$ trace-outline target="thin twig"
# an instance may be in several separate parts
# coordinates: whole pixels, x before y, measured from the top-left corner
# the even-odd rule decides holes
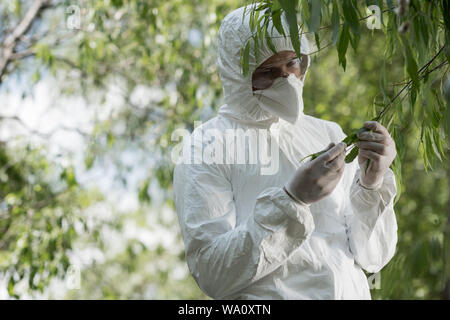
[[[332,42],[329,43],[315,51],[307,54],[308,56],[311,55],[315,54],[332,45]]]
[[[390,108],[393,103],[401,94],[408,87],[412,84],[412,80],[410,80],[391,100],[382,110],[379,115],[375,118],[375,121],[378,121],[386,111]],[[427,62],[424,66],[419,69],[418,73],[420,73],[428,68],[428,67],[438,56],[442,51],[445,46],[443,46],[431,59],[431,60]],[[442,68],[442,65],[438,66]],[[436,68],[432,70],[432,71],[436,70]]]
[[[84,137],[88,137],[88,133],[87,133],[83,131],[78,128],[72,128],[64,126],[60,126],[54,129],[50,132],[49,133],[45,133],[41,132],[29,127],[20,117],[16,116],[4,116],[0,115],[0,121],[5,120],[9,120],[16,121],[30,133],[42,137],[40,138],[48,139],[58,131],[62,130],[64,131],[68,131],[75,132],[79,134]]]
[[[371,17],[375,15],[374,14],[370,14],[372,15],[369,15],[359,19],[359,22],[366,20]],[[317,32],[322,30],[331,28],[332,26],[333,25],[328,25],[326,26],[320,27]],[[298,35],[314,33],[313,31],[306,31],[304,32],[300,32]],[[382,11],[382,13],[384,13],[396,8],[397,7],[391,7],[393,8],[389,8]],[[269,38],[280,38],[285,36],[272,36]],[[343,24],[344,23],[340,23],[340,28]],[[250,38],[251,38],[250,36],[247,40]]]

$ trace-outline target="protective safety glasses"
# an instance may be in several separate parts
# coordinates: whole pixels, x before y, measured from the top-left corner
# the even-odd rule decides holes
[[[282,76],[285,72],[289,74],[291,73],[303,75],[306,70],[308,62],[309,57],[306,55],[301,55],[300,58],[296,57],[284,61],[258,67],[253,73],[252,78],[252,85],[255,89],[259,90],[263,90],[271,87],[275,79]],[[283,64],[286,67],[283,71]]]

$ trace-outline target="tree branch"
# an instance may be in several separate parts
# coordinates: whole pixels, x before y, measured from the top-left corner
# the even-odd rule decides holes
[[[368,19],[373,16],[375,15],[373,14],[371,14],[369,15],[361,18],[357,21],[361,22]],[[333,26],[331,25],[327,25],[319,28],[318,31],[329,29]],[[389,8],[382,11],[381,13],[385,13],[394,9],[398,7],[395,6],[390,8]],[[303,31],[298,34],[298,35],[307,34],[313,33],[313,31]],[[272,36],[269,38],[280,38],[285,36]],[[340,23],[340,27],[342,27],[344,23]],[[252,33],[252,35],[246,40],[250,39],[253,35]]]
[[[51,0],[35,0],[31,6],[26,13],[22,20],[12,31],[5,39],[1,45],[2,51],[0,58],[0,84],[1,84],[6,73],[9,64],[20,56],[15,55],[14,51],[21,38],[27,33],[30,28],[32,24],[37,18],[43,10],[49,7]]]
[[[88,133],[85,132],[77,128],[72,128],[64,126],[60,126],[47,133],[44,133],[31,128],[25,123],[23,121],[20,117],[16,116],[4,116],[0,115],[0,121],[5,120],[12,120],[17,122],[28,131],[32,134],[40,137],[44,139],[48,139],[58,131],[62,130],[64,131],[68,131],[75,132],[84,137],[89,137]]]
[[[379,114],[375,119],[375,121],[379,121],[383,115],[392,105],[395,101],[401,94],[404,90],[405,90],[412,84],[412,80],[409,80],[402,88],[391,100],[382,110]],[[444,48],[444,45],[425,65],[420,68],[418,72],[419,74],[426,70],[436,58],[437,58]],[[426,73],[421,75],[421,78],[438,69],[444,65],[445,65],[445,63],[441,63],[441,64],[434,68],[430,71]]]
[[[34,50],[30,49],[19,52],[15,53],[14,53],[10,56],[10,60],[12,61],[16,60],[20,60],[31,56],[33,56],[37,53]]]

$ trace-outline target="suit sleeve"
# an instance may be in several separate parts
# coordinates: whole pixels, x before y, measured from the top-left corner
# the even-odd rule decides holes
[[[393,171],[389,168],[383,178],[383,182],[379,188],[374,190],[367,190],[357,183],[360,173],[359,167],[355,173],[353,181],[351,185],[345,213],[348,230],[348,234],[350,249],[354,256],[355,261],[364,269],[371,273],[377,273],[389,262],[394,255],[397,242],[397,224],[393,204],[396,191],[395,177]]]
[[[390,261],[395,252],[397,241],[397,223],[394,208],[394,199],[397,192],[395,177],[392,170],[389,167],[383,177],[382,183],[372,190],[367,189],[361,186],[358,182],[360,175],[360,170],[357,158],[351,163],[346,165],[345,173],[344,177],[345,181],[346,195],[343,208],[346,221],[350,251],[353,253],[354,259],[365,271],[372,273],[377,273]],[[338,135],[338,139],[341,140],[346,136],[339,126],[336,130]]]
[[[308,205],[299,204],[291,199],[282,188],[273,187],[263,190],[257,198],[253,211],[248,214],[248,219],[236,226],[237,214],[232,189],[225,166],[200,164],[178,164],[174,172],[174,197],[178,217],[185,246],[187,264],[191,273],[199,286],[205,293],[215,299],[235,299],[241,290],[275,270],[310,236],[314,229],[314,222]]]

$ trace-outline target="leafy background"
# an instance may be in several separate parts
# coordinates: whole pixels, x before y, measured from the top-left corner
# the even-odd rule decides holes
[[[0,298],[143,299],[207,299],[188,272],[183,245],[173,202],[172,184],[173,166],[170,155],[172,148],[171,133],[178,128],[192,130],[195,119],[205,121],[213,117],[223,103],[221,86],[216,63],[217,53],[216,40],[221,21],[228,12],[249,2],[243,1],[194,0],[176,1],[119,0],[87,1],[4,1],[0,2],[0,63],[6,61],[0,75]],[[412,123],[395,136],[397,144],[405,146],[401,156],[402,194],[395,206],[399,228],[399,240],[395,257],[382,271],[380,289],[371,290],[374,299],[444,299],[449,265],[445,234],[449,212],[449,164],[430,155],[431,170],[425,170],[420,123]],[[368,30],[361,21],[358,50],[347,49],[345,72],[334,46],[323,47],[313,58],[304,89],[305,113],[338,122],[348,134],[374,115],[383,88],[388,99],[399,86],[393,86],[409,76],[402,50],[394,51],[388,61],[385,57],[389,32],[396,33],[397,29]],[[38,6],[37,14],[21,36],[13,40],[10,36],[33,6]],[[81,272],[81,289],[68,289],[65,280],[70,265],[79,267]],[[68,10],[72,4],[80,9],[80,29],[70,30],[66,25],[73,11]],[[425,94],[416,104],[417,110],[437,105],[436,98]],[[314,26],[322,42],[332,38],[333,31]],[[447,68],[434,75],[436,81],[447,75]],[[430,27],[443,23],[438,20],[422,22]],[[399,107],[408,109],[407,99]],[[309,34],[313,44],[318,38]]]

